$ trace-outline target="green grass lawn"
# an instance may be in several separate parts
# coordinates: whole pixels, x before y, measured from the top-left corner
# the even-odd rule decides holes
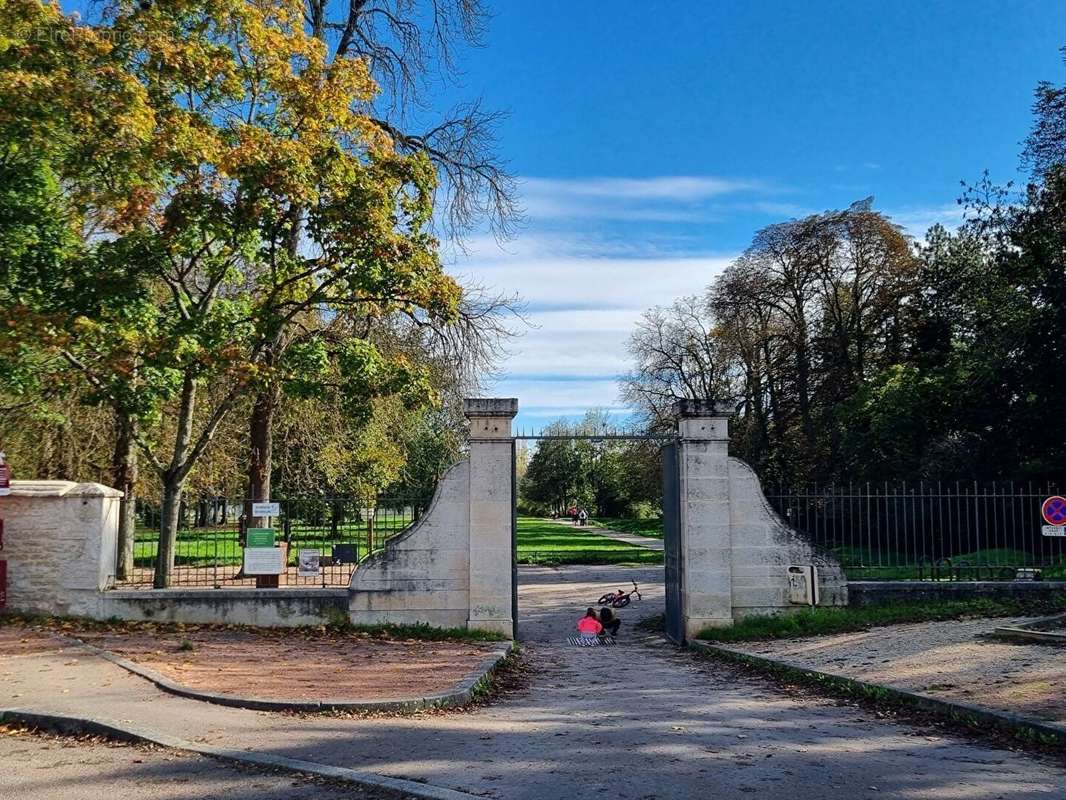
[[[518,562],[529,564],[663,564],[663,553],[650,550],[608,538],[591,532],[575,529],[567,525],[531,517],[519,517],[517,531]]]
[[[1005,569],[1030,566],[1042,569],[1044,580],[1060,580],[1066,577],[1066,563],[1040,563],[1040,559],[1025,551],[1006,548],[993,548],[980,550],[951,556],[952,567],[942,566],[937,571],[940,580],[961,579],[1010,580],[1014,575]],[[839,547],[832,550],[840,560],[850,580],[906,580],[931,579],[932,564],[917,565],[915,556],[885,551],[878,552],[856,547]],[[1005,573],[999,574],[1002,567]]]
[[[663,564],[663,554],[614,540],[588,531],[574,530],[564,525],[530,517],[520,517],[518,525],[518,557],[520,563],[552,564],[573,563],[602,564]],[[179,532],[175,557],[176,564],[183,566],[233,566],[242,563],[242,551],[236,529],[232,526],[184,529]],[[318,548],[328,555],[333,543],[349,543],[357,545],[360,558],[365,556],[367,545],[365,524],[343,525],[334,536],[328,527],[292,525],[289,562],[294,565],[300,548]],[[152,567],[158,546],[158,532],[140,528],[136,533],[135,562],[138,567]],[[383,546],[386,539],[404,530],[403,525],[387,526],[380,524],[375,527],[375,548]]]
[[[592,524],[615,531],[662,539],[664,535],[662,518],[646,519],[637,519],[610,517],[600,517],[591,520]]]
[[[728,628],[710,628],[700,632],[697,638],[726,643],[815,636],[858,631],[888,625],[978,617],[994,617],[1049,614],[1066,610],[1066,599],[1050,596],[1045,598],[1031,600],[993,599],[981,598],[968,600],[897,604],[869,607],[813,608],[780,615],[751,617],[741,620]]]
[[[229,566],[241,564],[243,556],[236,527],[232,525],[183,529],[179,531],[175,554],[175,564],[183,566]],[[365,556],[367,548],[367,531],[365,523],[349,523],[340,526],[335,535],[329,525],[321,526],[295,524],[291,526],[289,565],[296,565],[299,549],[318,549],[329,556],[333,544],[357,544],[359,557]],[[139,527],[135,535],[134,558],[137,567],[152,567],[158,548],[158,531]],[[375,549],[382,547],[386,539],[404,530],[410,520],[391,519],[375,524]],[[283,536],[279,525],[276,529],[278,542]]]

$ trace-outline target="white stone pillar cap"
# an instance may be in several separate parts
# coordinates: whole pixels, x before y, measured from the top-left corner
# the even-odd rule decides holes
[[[730,417],[735,411],[735,404],[727,401],[708,399],[681,399],[674,402],[674,408],[677,416],[681,418],[704,417]]]
[[[478,417],[497,417],[514,418],[518,411],[518,398],[466,398],[464,402],[464,415],[469,418]]]
[[[10,485],[10,497],[123,497],[123,492],[98,483],[83,483],[61,480],[13,480]]]

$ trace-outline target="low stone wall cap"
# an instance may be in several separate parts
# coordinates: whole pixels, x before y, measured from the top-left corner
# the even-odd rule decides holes
[[[735,409],[735,404],[729,401],[706,399],[683,399],[675,401],[675,411],[679,417],[717,417],[733,415]]]
[[[512,418],[518,414],[518,398],[469,398],[464,400],[464,414],[468,417],[505,417]]]
[[[10,497],[123,497],[123,492],[96,482],[80,483],[71,481],[57,480],[13,480],[10,486]]]

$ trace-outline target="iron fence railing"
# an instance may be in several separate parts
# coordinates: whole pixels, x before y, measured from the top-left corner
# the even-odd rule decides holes
[[[1040,506],[1045,497],[1062,493],[1059,484],[1006,481],[982,481],[837,484],[790,489],[767,489],[766,498],[782,517],[818,545],[837,554],[850,579],[913,580],[1011,580],[1019,578],[1066,579],[1066,544],[1062,538],[1043,536]]]
[[[280,513],[263,526],[273,529],[277,546],[284,549],[284,570],[278,579],[279,586],[347,586],[358,563],[419,520],[428,507],[431,498],[421,493],[386,497],[299,497],[276,500]],[[244,500],[212,497],[188,502],[182,508],[170,585],[218,588],[256,586],[256,577],[244,576],[242,568],[247,529]],[[158,505],[143,503],[138,506],[132,574],[117,584],[121,589],[153,585],[160,535],[160,513]],[[317,551],[319,558],[318,575],[301,575],[298,564],[301,551]]]

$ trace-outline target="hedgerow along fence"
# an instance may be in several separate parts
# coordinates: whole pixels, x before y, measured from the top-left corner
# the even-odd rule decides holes
[[[285,569],[279,579],[280,586],[347,586],[358,563],[419,520],[427,510],[431,497],[420,492],[387,496],[304,497],[276,499],[281,514],[268,520],[279,546],[286,548]],[[184,503],[180,516],[171,586],[224,588],[256,585],[255,577],[242,574],[246,524],[244,500],[210,497]],[[122,588],[151,587],[154,578],[160,533],[160,506],[146,503],[138,505],[134,552],[134,568],[128,579],[119,583]],[[299,575],[298,560],[300,550],[317,550],[321,559],[318,576]]]
[[[767,488],[766,498],[782,517],[818,545],[836,554],[850,579],[895,580],[1012,580],[1033,575],[1018,570],[1038,569],[1043,580],[1066,578],[1066,540],[1042,535],[1041,503],[1049,496],[1062,493],[1060,484],[1005,481],[913,482],[816,485],[797,489]]]

